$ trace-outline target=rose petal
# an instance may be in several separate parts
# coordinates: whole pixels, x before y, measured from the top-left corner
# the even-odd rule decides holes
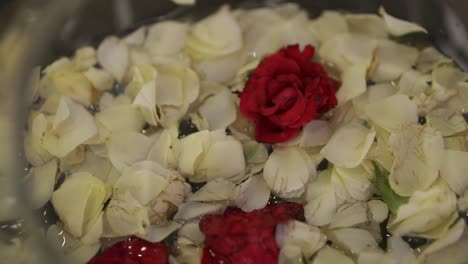
[[[346,249],[350,251],[354,254],[358,254],[364,250],[368,249],[377,248],[377,244],[371,233],[363,229],[353,228],[344,228],[331,231],[329,235],[332,241],[333,241]]]
[[[317,179],[309,183],[306,187],[306,191],[305,198],[308,203],[305,207],[305,216],[307,223],[318,226],[322,226],[326,225],[330,223],[332,218],[335,214],[337,206],[335,192],[334,188],[331,183],[331,170],[326,170],[319,173]]]
[[[43,165],[36,167],[34,167],[31,169],[29,177],[26,182],[26,187],[29,191],[28,192],[30,203],[32,208],[35,209],[41,208],[43,206],[49,201],[53,193],[56,180],[58,165],[56,160],[51,160]]]
[[[441,53],[434,47],[431,46],[426,48],[422,50],[418,58],[416,65],[416,69],[422,72],[423,73],[428,73],[432,71],[440,66],[444,64],[448,64],[452,63],[452,60]]]
[[[347,22],[345,18],[341,13],[333,11],[324,11],[321,16],[311,22],[311,29],[315,37],[319,39],[322,44],[324,43],[338,34],[348,32],[348,26]]]
[[[336,213],[331,222],[329,227],[332,229],[348,227],[351,227],[368,222],[367,212],[368,208],[366,203],[357,202],[355,203],[348,203],[343,205],[338,208]]]
[[[449,185],[454,192],[461,196],[468,188],[468,177],[466,177],[466,173],[468,165],[468,152],[464,152],[451,150],[444,150],[441,164],[440,175]]]
[[[270,197],[270,189],[264,180],[262,175],[257,175],[251,177],[244,182],[238,185],[235,190],[235,202],[236,206],[240,208],[245,212],[249,212],[260,209],[264,208],[267,204]]]
[[[378,223],[380,223],[387,219],[389,210],[387,204],[384,202],[380,200],[370,200],[367,204],[372,216],[372,219]]]
[[[226,205],[222,204],[212,204],[196,202],[186,202],[179,206],[179,209],[177,213],[174,217],[174,221],[185,221],[203,216],[203,215],[210,214],[220,213],[225,210]]]
[[[223,129],[227,127],[233,123],[236,119],[237,111],[236,109],[237,107],[233,101],[231,93],[226,89],[213,96],[208,98],[199,108],[199,113],[207,120],[210,130],[214,130]]]
[[[152,140],[144,135],[136,132],[120,132],[112,134],[107,145],[110,160],[114,166],[117,170],[122,171],[125,167],[130,166],[135,162],[144,160],[146,158],[151,146]]]
[[[341,252],[338,250],[328,246],[326,246],[320,250],[317,254],[312,263],[315,264],[340,263],[341,264],[353,264],[354,262],[351,258],[345,255]]]
[[[414,102],[410,100],[408,96],[404,95],[398,95],[398,94],[379,100],[370,103],[366,106],[365,111],[370,120],[385,129],[391,131],[398,129],[404,125],[417,123],[418,119],[418,115],[417,108]]]
[[[121,41],[115,36],[111,36],[106,38],[99,46],[97,51],[97,55],[98,61],[103,67],[106,70],[113,75],[116,80],[120,82],[123,78],[128,66],[129,57],[128,53],[128,48],[125,43]]]
[[[424,33],[428,33],[427,30],[416,24],[411,22],[405,21],[401,19],[392,16],[388,14],[382,6],[379,8],[379,12],[382,16],[386,24],[387,28],[391,35],[398,37],[412,33],[422,32]]]
[[[153,243],[156,243],[161,242],[173,233],[178,230],[182,227],[182,225],[176,222],[172,221],[167,225],[163,226],[151,226],[145,229],[145,235],[136,235],[146,241]]]
[[[189,197],[187,201],[209,202],[224,201],[231,201],[234,197],[234,191],[236,186],[233,183],[222,178],[218,178],[210,181],[200,189]]]
[[[384,39],[388,37],[388,32],[387,34],[386,26],[384,20],[380,17],[376,15],[372,14],[346,14],[345,16],[348,27],[350,32],[354,33],[361,34],[377,38]]]

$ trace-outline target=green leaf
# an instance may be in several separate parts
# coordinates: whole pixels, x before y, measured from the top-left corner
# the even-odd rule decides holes
[[[396,214],[399,207],[404,204],[408,202],[409,198],[400,196],[393,191],[388,181],[388,172],[382,170],[374,161],[373,163],[375,171],[376,185],[377,189],[381,194],[383,200],[387,205],[392,213]]]

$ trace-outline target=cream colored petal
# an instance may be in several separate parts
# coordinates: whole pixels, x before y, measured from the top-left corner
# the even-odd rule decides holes
[[[157,104],[160,105],[180,106],[184,103],[183,86],[183,80],[179,76],[170,74],[166,75],[162,74],[157,77],[156,83],[156,96]]]
[[[146,25],[135,30],[123,38],[123,41],[127,44],[133,46],[139,46],[143,45],[147,35],[147,29]]]
[[[180,148],[180,142],[178,138],[178,127],[173,127],[168,129],[164,129],[161,134],[156,140],[148,153],[147,160],[153,161],[159,164],[165,168],[176,169],[178,161]]]
[[[50,76],[50,85],[54,91],[65,96],[69,97],[85,106],[89,106],[93,103],[95,95],[95,91],[92,84],[86,77],[83,73],[71,71],[64,71],[55,73]]]
[[[388,207],[386,203],[380,200],[370,200],[367,204],[373,220],[379,223],[383,222],[388,216],[389,211]]]
[[[317,176],[315,167],[308,155],[304,150],[298,147],[287,147],[285,148],[276,148],[270,156],[265,165],[263,175],[265,181],[272,191],[282,198],[297,198],[304,192],[306,183]]]
[[[385,23],[382,18],[376,15],[372,14],[346,14],[345,16],[348,27],[350,32],[370,36],[372,37],[384,39],[388,37],[388,33],[386,29]]]
[[[412,235],[427,238],[438,238],[444,234],[454,219],[452,214],[456,214],[456,196],[444,181],[440,180],[426,191],[417,191],[411,196],[409,202],[399,207],[396,218],[391,221],[389,227],[389,231],[395,235]]]
[[[378,42],[374,39],[360,34],[344,33],[340,34],[337,34],[322,45],[319,50],[319,54],[322,59],[332,64],[342,71],[346,70],[350,66],[357,65],[361,65],[365,67],[369,67],[374,56],[374,53],[377,47]]]
[[[140,132],[144,125],[144,121],[142,116],[138,110],[134,107],[130,105],[120,105],[107,108],[100,112],[96,114],[95,119],[96,119],[96,123],[102,126],[100,133],[101,136],[109,136],[113,133],[124,132]],[[104,131],[101,130],[104,129]]]
[[[211,59],[200,61],[195,67],[200,74],[205,80],[221,83],[228,83],[233,80],[237,72],[243,65],[245,61],[245,57],[241,51],[235,53],[227,56],[219,57]]]
[[[169,55],[178,53],[183,50],[185,45],[189,29],[188,24],[174,21],[162,21],[164,22],[159,22],[153,25],[149,26],[148,31],[148,35],[144,44],[144,45],[149,51],[152,56],[165,55]]]
[[[363,165],[361,165],[354,168],[344,168],[334,167],[332,174],[332,177],[337,177],[346,189],[347,193],[354,199],[360,201],[367,201],[370,197],[372,193],[372,184],[371,180],[372,176],[371,173],[366,170]]]
[[[463,195],[463,194],[468,188],[468,177],[466,177],[466,173],[468,170],[468,152],[464,152],[451,150],[445,150],[443,153],[443,159],[441,168],[440,172],[440,176],[447,182],[453,191],[459,195]]]
[[[114,81],[112,75],[105,71],[94,67],[90,67],[84,74],[85,76],[97,91],[108,91],[112,89],[114,84]]]
[[[336,35],[342,33],[348,32],[348,26],[347,22],[345,18],[340,12],[332,11],[324,11],[321,16],[311,22],[310,26],[313,33],[316,38],[320,40],[321,43],[324,43]]]
[[[196,167],[201,159],[203,152],[207,149],[209,145],[210,137],[209,131],[204,131],[198,132],[190,135],[186,137],[181,140],[181,153],[178,164],[179,170],[182,174],[190,176],[194,176]],[[200,179],[201,181],[205,181],[207,179]],[[192,177],[191,180],[195,180]]]
[[[209,202],[226,201],[230,201],[234,199],[234,191],[236,186],[231,182],[222,178],[218,178],[210,181],[200,189],[189,197],[187,201]]]
[[[33,119],[32,123],[28,132],[25,136],[24,143],[24,148],[26,159],[28,162],[34,166],[38,166],[42,165],[51,160],[53,156],[44,148],[44,145],[42,140],[43,136],[49,125],[49,122],[44,114],[39,114]]]
[[[131,67],[129,71],[128,76],[129,81],[125,89],[125,94],[133,101],[137,95],[144,84],[154,83],[157,78],[159,74],[155,67],[149,64],[138,64],[140,65],[135,65]]]
[[[186,221],[197,218],[203,216],[207,214],[211,214],[222,213],[226,207],[226,205],[222,204],[209,203],[193,202],[188,202],[181,204],[177,213],[174,217],[174,221]]]
[[[104,220],[104,237],[119,237],[138,234],[145,234],[145,229],[149,224],[147,209],[140,204],[128,193],[118,199],[112,199],[105,211]]]
[[[355,64],[345,69],[341,77],[342,84],[336,95],[339,105],[342,105],[351,100],[359,96],[364,93],[365,93],[366,89],[366,80],[367,64]]]
[[[187,49],[191,56],[198,58],[211,58],[230,54],[239,50],[242,46],[243,39],[241,30],[238,23],[228,7],[224,6],[217,12],[198,22],[192,27],[191,34],[187,41]]]
[[[430,46],[422,50],[418,58],[416,66],[417,70],[418,70],[424,73],[428,73],[432,71],[441,65],[446,64],[450,64],[453,60],[441,53],[434,47]]]
[[[400,44],[394,41],[390,40],[380,40],[377,47],[376,58],[377,64],[375,69],[371,75],[371,79],[376,82],[389,81],[397,80],[402,74],[410,69],[415,63],[418,57],[419,52],[416,48]]]
[[[389,147],[394,156],[394,161],[391,172],[389,177],[389,181],[392,188],[396,193],[402,196],[409,196],[418,190],[425,190],[434,183],[438,176],[442,164],[444,144],[443,139],[439,133],[429,126],[421,127],[418,125],[410,125],[404,127],[391,135],[389,142]]]
[[[206,119],[208,123],[210,131],[211,130],[225,129],[235,121],[237,113],[236,106],[232,98],[232,94],[229,90],[225,89],[219,93],[205,100],[203,104],[199,107],[199,111],[200,115]]]
[[[418,119],[418,113],[417,108],[414,102],[410,100],[408,96],[404,95],[398,95],[398,94],[379,100],[370,103],[366,106],[365,111],[370,120],[381,127],[387,130],[392,131],[398,129],[404,125],[417,123]]]
[[[468,125],[462,114],[454,112],[448,109],[441,108],[430,112],[426,115],[426,119],[429,124],[434,128],[440,132],[445,137],[460,133],[468,129]]]
[[[327,246],[326,246],[320,250],[317,254],[315,258],[313,259],[312,264],[325,264],[332,263],[349,264],[353,264],[354,262],[351,258],[347,256],[340,251],[331,247]]]
[[[269,156],[268,151],[265,145],[257,142],[255,141],[247,140],[249,141],[244,141],[243,144],[244,153],[247,164],[263,164],[267,161],[268,157]]]
[[[326,170],[319,173],[317,179],[314,181],[309,183],[306,188],[305,198],[308,203],[304,208],[305,212],[304,214],[306,219],[308,223],[313,225],[322,226],[326,225],[330,223],[333,216],[335,215],[337,206],[336,200],[335,191],[331,183],[331,170]]]
[[[262,175],[257,175],[251,177],[244,182],[238,185],[235,190],[235,202],[236,206],[246,212],[251,212],[251,211],[264,208],[267,204],[269,200],[270,196],[270,189],[264,180]]]
[[[321,120],[314,120],[304,125],[302,136],[299,145],[302,147],[313,147],[322,146],[326,144],[330,138],[332,134],[332,132],[328,122]]]
[[[73,58],[73,62],[77,70],[82,71],[84,71],[95,65],[97,62],[96,54],[96,50],[92,47],[86,46],[76,50]]]
[[[397,263],[406,263],[410,264],[412,263],[416,263],[416,259],[415,254],[413,250],[407,242],[406,242],[401,238],[397,236],[393,236],[388,239],[388,250],[391,254],[396,264]]]
[[[53,193],[51,201],[58,215],[66,230],[72,235],[77,238],[81,237],[82,235],[86,234],[86,225],[89,223],[93,223],[101,213],[103,206],[110,194],[108,187],[100,180],[88,173],[79,173],[71,176]]]
[[[60,110],[55,117],[54,123],[55,129],[47,130],[44,136],[44,148],[50,153],[58,157],[64,157],[85,141],[96,135],[98,131],[92,116],[85,108],[66,97],[62,97],[59,106],[58,110]],[[63,116],[62,111],[68,113],[65,120],[63,120],[64,114]]]
[[[162,226],[151,226],[145,229],[146,232],[145,235],[139,235],[137,236],[147,241],[153,243],[158,243],[162,241],[182,227],[182,225],[176,222],[170,222],[169,224]]]
[[[347,250],[354,254],[358,254],[365,250],[376,248],[378,247],[376,242],[372,235],[367,231],[363,229],[353,228],[344,228],[340,229],[336,229],[328,233],[331,240]]]
[[[108,152],[109,158],[113,165],[117,170],[122,171],[126,167],[131,166],[134,162],[145,160],[152,144],[152,140],[144,135],[136,132],[120,132],[112,134],[107,145]]]
[[[343,205],[339,207],[329,226],[330,229],[342,228],[347,227],[351,227],[368,222],[368,208],[366,203],[360,202],[354,203],[348,203]]]
[[[175,3],[179,5],[194,5],[196,2],[196,0],[171,0]]]
[[[419,32],[428,33],[427,30],[415,23],[406,21],[395,17],[388,14],[382,6],[379,8],[379,12],[382,16],[386,24],[387,28],[391,35],[398,37],[412,33],[415,33]]]
[[[432,76],[429,74],[424,74],[415,70],[411,69],[404,73],[403,73],[399,81],[398,85],[400,89],[399,93],[408,95],[409,96],[418,96],[423,93],[430,88],[430,84],[432,80]]]
[[[279,263],[294,263],[300,259],[304,258],[307,259],[311,259],[317,251],[319,251],[325,244],[327,239],[325,235],[321,232],[320,228],[313,226],[294,220],[291,220],[286,223],[277,225],[275,233],[275,239],[277,244],[280,248]]]
[[[98,61],[105,70],[112,74],[114,78],[118,81],[122,81],[127,69],[129,62],[129,53],[127,45],[116,37],[112,36],[104,39],[99,46],[97,51],[97,55]]]
[[[159,118],[157,113],[156,96],[157,91],[156,89],[156,85],[154,82],[150,82],[143,85],[140,90],[132,104],[137,107],[140,111],[142,116],[143,116],[145,121],[154,126],[157,126]]]
[[[114,186],[114,197],[119,197],[120,195],[124,195],[128,193],[137,200],[140,204],[145,205],[147,204],[161,193],[169,183],[168,179],[161,175],[158,175],[156,172],[149,169],[136,169],[134,166],[124,170],[121,177],[117,181]]]
[[[53,193],[56,180],[57,172],[58,167],[57,160],[54,159],[40,166],[32,168],[29,177],[26,182],[26,189],[28,189],[28,199],[30,200],[32,209],[36,209],[40,208],[43,206],[49,201]]]
[[[116,177],[120,177],[120,173],[117,175],[110,161],[106,158],[101,157],[97,155],[92,151],[87,151],[85,156],[85,160],[80,164],[73,166],[69,171],[73,173],[80,172],[86,172],[94,175],[106,184],[113,185]]]
[[[454,244],[461,239],[464,233],[465,229],[465,225],[464,221],[460,218],[453,226],[446,235],[439,239],[433,242],[421,252],[421,253],[418,257],[418,263],[426,263],[425,261],[431,258],[433,254],[438,252],[449,246]]]
[[[337,166],[345,168],[353,168],[359,165],[367,154],[372,144],[376,134],[374,128],[370,129],[356,122],[352,122],[343,126],[336,131],[335,132],[328,143],[322,149],[320,153],[329,161]]]
[[[226,139],[213,141],[200,162],[198,170],[204,171],[208,180],[211,180],[219,177],[229,179],[244,173],[246,166],[242,144],[238,140],[231,136],[226,137]],[[229,159],[228,163],[224,162]]]

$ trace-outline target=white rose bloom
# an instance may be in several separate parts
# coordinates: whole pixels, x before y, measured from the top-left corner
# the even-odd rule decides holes
[[[191,33],[187,41],[187,49],[190,55],[198,59],[218,57],[227,55],[236,52],[242,48],[243,40],[241,29],[236,19],[233,15],[228,7],[222,7],[218,12],[196,23],[192,28]]]
[[[438,238],[444,235],[457,216],[457,204],[456,195],[452,192],[447,184],[442,180],[440,180],[426,191],[416,191],[410,198],[409,202],[399,207],[396,218],[392,220],[389,226],[390,232],[395,235],[409,235],[428,238]]]
[[[272,153],[265,164],[263,174],[266,183],[274,193],[283,198],[298,198],[304,193],[307,182],[315,178],[317,174],[315,167],[315,165],[307,153],[302,148],[296,147],[278,147]]]
[[[88,173],[77,173],[68,177],[62,185],[52,195],[51,201],[59,218],[63,224],[66,231],[76,238],[80,238],[87,234],[95,224],[102,212],[103,207],[110,195],[110,188],[97,178]]]
[[[225,130],[219,130],[211,132],[207,131],[202,131],[189,135],[181,140],[181,154],[179,160],[179,170],[193,182],[203,182],[208,180],[212,180],[219,177],[234,181],[245,173],[246,164],[242,145],[238,140],[231,136],[225,135]]]

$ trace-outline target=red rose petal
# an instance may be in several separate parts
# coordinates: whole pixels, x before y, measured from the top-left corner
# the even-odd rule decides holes
[[[161,243],[152,243],[135,237],[117,243],[105,250],[102,255],[94,257],[89,263],[92,264],[167,264],[169,252],[167,246]]]

